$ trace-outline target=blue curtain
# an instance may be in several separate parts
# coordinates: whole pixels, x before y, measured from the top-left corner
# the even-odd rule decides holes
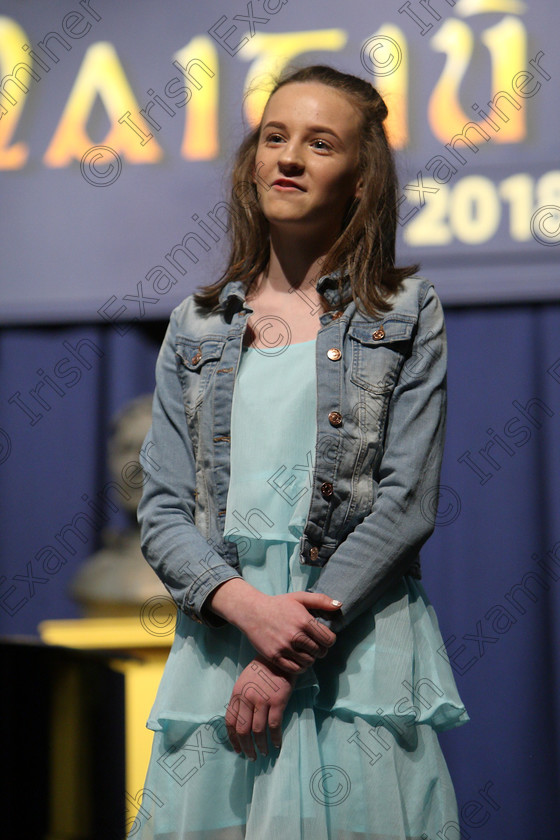
[[[435,532],[423,552],[424,584],[435,607],[458,685],[472,722],[440,737],[456,787],[462,819],[461,839],[557,840],[560,830],[558,807],[559,720],[560,574],[559,470],[560,364],[560,304],[446,310],[449,345],[449,404],[447,440],[439,499],[426,500],[427,515],[436,516]],[[110,479],[106,465],[106,443],[110,418],[128,400],[153,389],[155,360],[166,324],[135,324],[122,336],[107,324],[6,329],[0,338],[1,386],[0,453],[1,527],[0,588],[0,633],[35,635],[38,621],[80,615],[65,589],[82,562],[100,547],[101,522],[87,505]],[[69,538],[70,549],[62,551],[54,536],[82,512],[92,517],[80,523],[86,542]],[[107,510],[108,526],[122,527],[123,511]],[[458,832],[451,827],[441,837],[456,840]]]

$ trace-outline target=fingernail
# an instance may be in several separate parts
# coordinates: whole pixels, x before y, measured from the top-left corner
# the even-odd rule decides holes
[[[332,601],[332,605],[335,606],[340,607],[342,604],[342,602],[338,600],[334,599]]]

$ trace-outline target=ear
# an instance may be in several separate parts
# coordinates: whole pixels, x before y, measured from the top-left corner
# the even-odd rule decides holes
[[[357,185],[356,186],[354,195],[356,199],[361,199],[363,192],[364,182],[362,176],[358,181]]]
[[[256,156],[251,166],[251,180],[256,186],[258,182],[257,178],[257,175]]]

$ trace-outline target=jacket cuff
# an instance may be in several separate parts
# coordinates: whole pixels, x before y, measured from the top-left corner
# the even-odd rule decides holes
[[[225,569],[215,576],[205,584],[199,586],[192,600],[185,599],[182,609],[187,616],[196,622],[212,628],[218,628],[223,627],[228,624],[227,620],[212,612],[209,606],[205,606],[205,603],[214,590],[220,585],[228,580],[243,577],[231,567],[229,569]]]

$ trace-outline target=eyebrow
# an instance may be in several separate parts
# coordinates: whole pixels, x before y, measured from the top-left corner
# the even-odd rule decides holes
[[[325,126],[316,125],[310,126],[306,129],[310,132],[326,133],[331,135],[336,138],[339,142],[343,142],[341,138],[331,129]],[[263,126],[262,131],[270,127],[276,127],[282,129],[286,129],[286,125],[284,123],[276,121],[269,121]]]

